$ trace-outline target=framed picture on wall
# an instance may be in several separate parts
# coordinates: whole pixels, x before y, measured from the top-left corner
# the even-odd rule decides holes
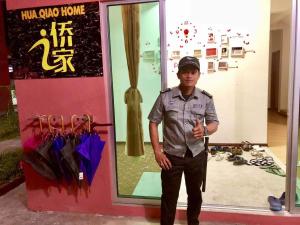
[[[232,47],[231,50],[231,57],[238,57],[243,58],[245,54],[245,52],[244,48],[239,46],[240,47]]]
[[[217,57],[217,48],[207,48],[206,51],[206,57],[208,58],[212,58]]]
[[[224,61],[220,61],[218,64],[218,70],[228,70],[228,63]]]
[[[194,57],[199,58],[202,56],[201,53],[201,49],[195,49],[194,52]]]
[[[225,45],[229,43],[229,39],[227,35],[221,35],[221,44],[224,44]]]
[[[208,34],[208,38],[207,42],[210,43],[215,43],[215,36],[213,32],[209,32]]]
[[[224,58],[228,57],[228,51],[229,51],[228,47],[222,47],[221,50],[221,57]]]
[[[174,50],[176,51],[172,51],[171,56],[172,59],[180,59],[180,51],[178,50]]]
[[[154,50],[150,50],[148,51],[144,51],[143,54],[143,59],[147,61],[154,61],[155,57],[155,51]]]
[[[215,62],[211,61],[208,61],[207,64],[207,71],[208,73],[215,72]]]

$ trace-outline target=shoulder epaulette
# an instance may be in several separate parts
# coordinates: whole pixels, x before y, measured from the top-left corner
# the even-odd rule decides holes
[[[213,96],[204,90],[202,90],[201,93],[209,97],[210,98],[214,97]]]
[[[171,91],[171,88],[168,88],[159,92],[162,93],[160,94],[165,93]]]

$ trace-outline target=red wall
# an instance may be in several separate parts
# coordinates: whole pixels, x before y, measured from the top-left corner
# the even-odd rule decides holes
[[[87,113],[93,115],[96,122],[101,123],[112,122],[109,113],[109,94],[110,92],[107,78],[108,74],[104,72],[104,77],[86,78],[32,80],[20,80],[16,81],[16,89],[18,100],[18,106],[20,121],[21,137],[23,142],[33,134],[31,129],[25,129],[27,124],[31,122],[36,114],[47,114],[62,115],[67,119],[73,114],[82,114]],[[106,143],[101,162],[92,185],[90,189],[84,189],[76,193],[71,191],[64,187],[59,187],[55,183],[47,181],[36,174],[29,167],[25,167],[26,183],[28,198],[28,207],[33,210],[72,211],[113,215],[140,216],[152,218],[159,216],[159,207],[138,205],[128,205],[114,204],[112,198],[115,188],[112,184],[113,183],[112,168],[115,165],[111,156],[114,150],[111,145],[113,127],[109,128],[102,128],[108,132],[101,137],[107,141]],[[255,215],[255,213],[238,213],[210,212],[205,210],[201,215],[202,220],[253,224],[269,224],[276,225],[287,224],[291,225],[295,224],[299,224],[299,217],[273,215]],[[44,1],[22,0],[7,0],[8,9],[26,8],[80,2],[85,2],[81,0],[58,1],[54,0]],[[178,210],[178,218],[185,218],[185,210]],[[107,51],[107,46],[102,46],[104,52]]]
[[[96,78],[47,79],[25,80],[18,80],[15,82],[18,99],[18,106],[20,122],[21,136],[23,142],[32,135],[33,130],[32,127],[27,125],[34,121],[35,116],[40,114],[51,115],[63,115],[65,124],[70,123],[70,118],[72,114],[82,115],[87,114],[93,115],[95,122],[102,123],[110,122],[106,110],[106,99],[104,84],[104,78]],[[26,182],[28,197],[28,207],[35,210],[83,211],[88,212],[100,212],[107,209],[111,202],[111,182],[110,178],[109,151],[111,149],[107,141],[103,153],[103,157],[99,166],[92,185],[88,191],[83,189],[76,193],[67,188],[59,186],[42,178],[32,171],[30,167],[25,167]],[[102,139],[108,141],[108,134],[101,134]],[[104,131],[111,132],[110,128],[100,128]]]

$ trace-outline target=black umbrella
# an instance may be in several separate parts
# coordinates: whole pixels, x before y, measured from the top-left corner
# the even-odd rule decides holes
[[[57,180],[57,177],[51,166],[51,161],[48,152],[52,145],[52,141],[48,140],[37,148],[35,151],[32,151],[24,154],[23,157],[24,162],[25,162],[31,165],[34,170],[39,174],[44,177],[51,180]]]
[[[62,159],[61,163],[64,169],[64,171],[63,173],[66,180],[70,182],[72,178],[74,180],[78,183],[79,186],[79,173],[78,160],[75,151],[75,147],[77,140],[77,138],[75,137],[67,137],[66,140],[66,142],[64,146],[61,150]]]

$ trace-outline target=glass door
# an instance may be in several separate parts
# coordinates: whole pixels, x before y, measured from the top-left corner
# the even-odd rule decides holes
[[[125,1],[123,2],[127,4],[117,5],[111,5],[107,7],[109,35],[109,40],[111,71],[111,78],[115,135],[116,182],[118,197],[151,198],[159,198],[161,194],[160,179],[160,169],[155,161],[148,130],[148,115],[161,89],[161,84],[162,80],[160,62],[160,37],[159,2],[129,3]]]

